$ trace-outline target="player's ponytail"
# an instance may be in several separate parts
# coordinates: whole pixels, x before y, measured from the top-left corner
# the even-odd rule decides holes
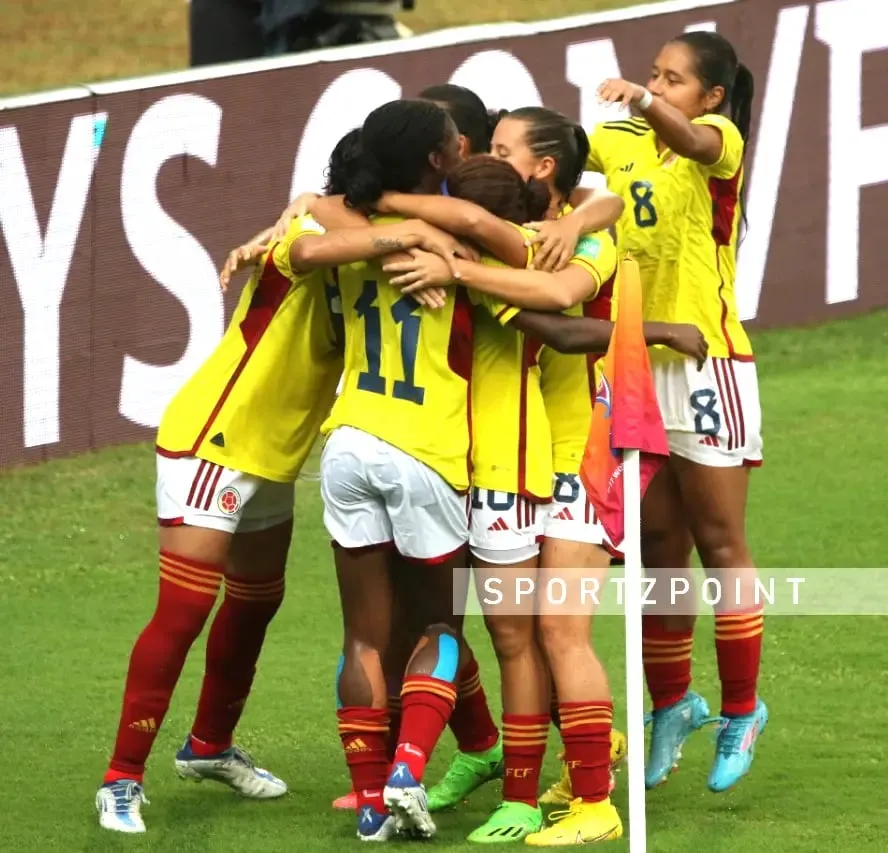
[[[381,197],[384,191],[383,180],[383,167],[372,154],[362,151],[346,164],[343,171],[345,203],[348,207],[364,210],[371,208]]]
[[[752,107],[754,96],[754,78],[749,68],[742,63],[738,63],[737,70],[730,98],[730,116],[732,121],[737,127],[745,143],[748,144],[751,132]]]
[[[551,194],[546,182],[530,177],[525,186],[525,193],[526,221],[540,221],[545,219],[551,203]]]
[[[425,186],[437,186],[442,178],[441,170],[433,166],[434,154],[442,155],[455,136],[455,128],[447,113],[440,107],[428,101],[399,100],[385,104],[370,113],[361,128],[360,153],[346,164],[344,169],[345,201],[348,206],[365,210],[370,209],[385,191],[413,192]]]
[[[361,132],[360,128],[356,128],[343,136],[332,151],[325,172],[324,194],[329,195],[345,195],[348,187],[349,166],[359,156]]]

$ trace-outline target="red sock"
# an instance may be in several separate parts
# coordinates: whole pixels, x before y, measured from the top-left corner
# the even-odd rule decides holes
[[[763,609],[759,607],[749,611],[730,614],[715,614],[715,642],[719,674],[722,686],[722,715],[727,716],[740,716],[752,713],[755,709],[757,700],[757,683],[760,666],[763,635]]]
[[[503,800],[508,801],[520,801],[536,808],[539,792],[539,780],[546,749],[548,731],[551,720],[549,714],[529,715],[503,714],[503,736],[505,775],[503,787]]]
[[[387,739],[387,754],[390,760],[393,761],[401,730],[402,710],[402,704],[400,695],[391,693],[388,697],[388,707],[390,723],[389,733]]]
[[[408,675],[404,680],[401,696],[402,714],[401,729],[393,763],[406,763],[416,782],[421,781],[426,764],[447,724],[456,702],[456,692],[451,682],[425,675]]]
[[[561,703],[559,710],[562,723],[561,732],[573,795],[587,803],[601,802],[609,796],[610,740],[613,717],[613,702]]]
[[[642,636],[643,648],[643,661],[645,676],[655,711],[667,707],[681,700],[687,692],[691,682],[691,660],[693,641],[693,632],[670,632],[665,629],[661,617],[654,615],[644,615],[643,620]]]
[[[484,690],[481,683],[477,661],[473,657],[461,670],[456,702],[449,724],[450,728],[456,739],[459,750],[465,753],[478,753],[486,751],[494,746],[499,738],[499,732],[491,715]]]
[[[370,805],[379,813],[384,812],[383,791],[389,772],[390,764],[386,754],[386,739],[389,728],[388,710],[353,706],[338,709],[339,732],[352,782],[352,789],[356,794],[358,811],[365,805]]]
[[[198,755],[215,755],[231,747],[234,730],[241,716],[251,689],[267,628],[282,603],[285,586],[284,576],[272,580],[241,577],[237,579],[225,578],[225,597],[213,621],[207,641],[206,666],[196,717],[192,730],[191,748]]]
[[[151,619],[137,640],[131,654],[123,700],[123,706],[113,756],[104,782],[112,782],[122,778],[142,780],[146,761],[169,705],[172,694],[191,646],[201,631],[215,603],[224,567],[200,562],[160,551],[160,585],[157,606]]]

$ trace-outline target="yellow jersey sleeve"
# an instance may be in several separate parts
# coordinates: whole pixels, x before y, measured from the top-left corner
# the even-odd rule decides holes
[[[608,235],[604,235],[598,232],[592,232],[582,235],[576,246],[574,254],[568,264],[580,267],[592,276],[596,284],[595,291],[587,297],[586,301],[594,299],[603,283],[611,277],[616,267],[616,248],[613,241]]]
[[[469,289],[469,297],[472,304],[484,307],[500,325],[505,326],[511,322],[520,312],[519,308],[512,306],[489,295]],[[508,265],[491,256],[485,255],[481,257],[481,263],[486,266],[510,269]]]
[[[605,137],[602,126],[598,125],[588,137],[589,145],[589,153],[586,162],[585,169],[592,172],[605,173],[603,150],[605,146]]]
[[[297,240],[308,234],[321,235],[325,234],[325,229],[315,220],[311,216],[305,215],[292,220],[285,236],[277,243],[273,247],[271,251],[275,267],[292,282],[301,282],[305,275],[305,272],[297,272],[292,269],[290,258],[290,249]]]
[[[729,179],[734,177],[741,167],[744,153],[744,142],[738,129],[734,123],[724,116],[716,114],[709,114],[693,120],[694,124],[710,126],[720,130],[722,139],[722,148],[720,157],[715,163],[704,167],[707,172],[717,179]]]

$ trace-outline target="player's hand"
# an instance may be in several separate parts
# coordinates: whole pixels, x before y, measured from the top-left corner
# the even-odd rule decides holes
[[[528,223],[523,226],[537,233],[525,241],[527,246],[538,245],[529,268],[548,272],[553,272],[563,269],[575,252],[575,248],[580,236],[580,226],[578,218],[569,215],[556,220]]]
[[[420,240],[417,247],[424,251],[438,256],[445,261],[449,269],[450,279],[459,277],[456,263],[457,259],[478,260],[478,253],[471,247],[461,242],[449,234],[424,222],[420,222],[417,227]]]
[[[438,255],[423,251],[413,251],[410,260],[393,261],[384,265],[383,270],[392,276],[389,283],[402,289],[402,293],[415,295],[430,288],[440,289],[454,282],[455,277],[449,263]]]
[[[286,234],[293,219],[307,215],[310,211],[313,204],[319,197],[316,193],[302,193],[285,209],[273,227],[271,233],[271,242],[280,241]]]
[[[669,347],[697,361],[697,370],[701,371],[708,356],[708,343],[699,328],[692,324],[670,324],[670,334]]]
[[[231,251],[228,256],[219,275],[219,284],[222,291],[226,292],[232,278],[241,270],[256,263],[270,248],[270,240],[256,240],[243,245]]]
[[[646,91],[643,86],[621,79],[607,79],[600,86],[597,93],[600,102],[604,104],[617,104],[627,107],[636,105],[643,97]]]
[[[447,297],[447,292],[445,288],[441,287],[433,287],[410,294],[421,306],[434,310],[442,308],[446,305]]]

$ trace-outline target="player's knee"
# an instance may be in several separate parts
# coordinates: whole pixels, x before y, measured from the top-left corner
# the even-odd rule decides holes
[[[751,565],[751,557],[742,531],[732,530],[730,526],[719,524],[705,525],[696,533],[696,545],[701,561],[706,568],[715,569],[727,569]]]
[[[644,528],[642,532],[642,541],[641,545],[643,566],[651,568],[668,567],[683,567],[687,565],[693,548],[693,543],[687,535],[663,528]]]
[[[539,639],[549,661],[560,660],[569,655],[573,654],[579,649],[587,649],[590,644],[588,624],[581,631],[576,624],[576,620],[566,619],[557,615],[540,615],[538,622]]]
[[[486,623],[495,652],[499,660],[507,660],[519,657],[530,649],[535,641],[533,623],[530,617],[487,617]]]

